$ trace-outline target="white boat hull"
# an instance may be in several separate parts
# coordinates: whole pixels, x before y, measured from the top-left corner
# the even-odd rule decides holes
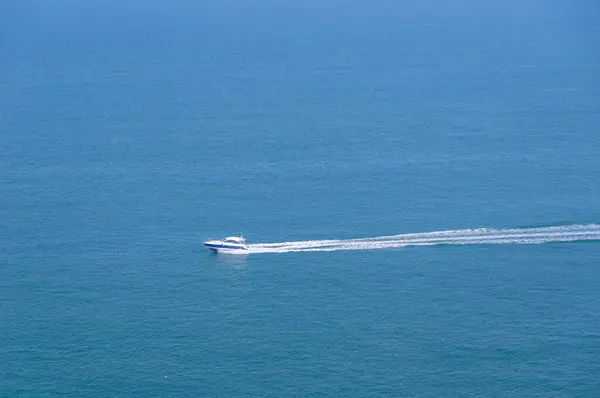
[[[206,247],[215,252],[234,253],[239,253],[248,252],[248,246],[244,244],[233,243],[221,241],[207,241],[203,243]]]

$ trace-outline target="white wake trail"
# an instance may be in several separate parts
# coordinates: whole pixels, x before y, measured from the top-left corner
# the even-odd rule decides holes
[[[496,229],[485,228],[414,233],[366,238],[334,240],[316,240],[252,244],[249,249],[250,253],[277,253],[352,250],[368,250],[395,248],[411,246],[452,245],[481,244],[535,244],[553,242],[591,241],[600,240],[600,225],[596,224],[573,225],[531,228]]]

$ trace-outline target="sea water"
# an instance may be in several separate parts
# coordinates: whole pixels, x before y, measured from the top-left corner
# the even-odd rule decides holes
[[[463,2],[453,2],[221,2],[23,2],[0,5],[0,224],[0,396],[598,396],[600,367],[599,297],[600,229],[600,10],[594,1]],[[204,239],[244,234],[251,246],[248,256],[214,255],[201,246]]]

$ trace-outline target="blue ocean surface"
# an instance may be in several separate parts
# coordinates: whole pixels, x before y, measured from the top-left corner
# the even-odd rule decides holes
[[[31,1],[1,3],[0,13],[0,396],[452,396],[599,397],[600,376],[600,5],[593,0],[479,2],[474,0],[277,2],[209,1]],[[252,250],[246,255],[213,255],[202,246],[203,240],[244,233]]]

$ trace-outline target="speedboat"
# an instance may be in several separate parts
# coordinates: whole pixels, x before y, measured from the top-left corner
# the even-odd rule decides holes
[[[204,242],[204,245],[214,252],[241,252],[248,251],[249,249],[248,245],[247,245],[243,236],[238,237],[228,237],[222,240],[211,240]]]

